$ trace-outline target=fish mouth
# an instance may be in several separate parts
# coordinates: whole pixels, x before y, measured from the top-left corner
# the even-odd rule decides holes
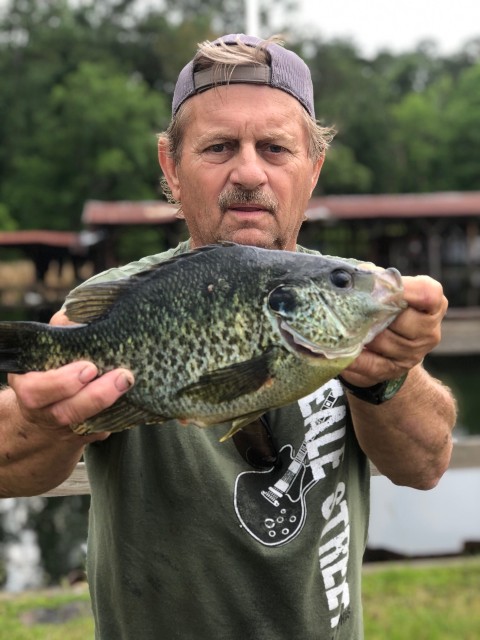
[[[300,334],[283,320],[278,322],[279,331],[283,339],[287,344],[289,349],[301,355],[316,359],[336,359],[340,357],[355,357],[359,351],[359,347],[356,345],[350,348],[340,349],[336,347],[331,350],[323,346],[323,348],[312,342]]]
[[[386,306],[390,306],[392,308],[406,308],[407,304],[403,299],[403,287],[401,273],[396,269],[391,267],[384,270],[380,273],[376,273],[376,279],[373,294],[374,298]]]
[[[389,326],[392,321],[402,310],[406,309],[408,305],[403,296],[403,287],[401,274],[396,268],[389,268],[377,275],[373,295],[374,298],[382,308],[382,312],[378,316],[377,322],[371,327],[364,341],[365,345],[369,342],[379,333]]]

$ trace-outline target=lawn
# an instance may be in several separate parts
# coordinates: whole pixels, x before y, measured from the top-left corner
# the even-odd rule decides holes
[[[85,587],[75,588],[46,590],[39,592],[24,592],[20,594],[0,594],[0,640],[94,640],[94,627],[91,612],[88,592]]]
[[[363,592],[366,640],[478,640],[480,636],[480,557],[429,564],[412,563],[371,568],[367,565],[364,571],[364,581]]]
[[[480,556],[458,560],[424,564],[416,563],[403,563],[367,565],[364,570],[365,640],[478,640],[480,636]],[[82,587],[73,589],[59,589],[17,594],[0,594],[0,640],[93,640],[94,634],[87,589]]]

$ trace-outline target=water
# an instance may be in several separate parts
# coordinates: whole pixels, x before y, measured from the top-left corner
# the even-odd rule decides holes
[[[446,472],[437,487],[425,492],[393,485],[387,478],[379,476],[372,478],[371,513],[368,546],[373,549],[384,549],[411,556],[453,554],[462,553],[466,541],[480,542],[480,468],[453,469]]]

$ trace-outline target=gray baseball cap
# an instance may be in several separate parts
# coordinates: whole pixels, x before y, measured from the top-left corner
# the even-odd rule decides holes
[[[212,68],[195,71],[195,58],[186,65],[180,73],[175,87],[172,106],[172,114],[176,114],[180,106],[189,98],[196,94],[222,84],[246,83],[251,84],[263,84],[285,91],[298,100],[311,116],[315,118],[312,81],[310,70],[303,60],[295,53],[275,43],[268,43],[264,45],[270,56],[271,60],[269,65],[257,63],[237,65],[222,78],[215,76]],[[217,39],[211,44],[218,44],[222,42],[228,45],[234,45],[240,42],[250,46],[255,47],[265,42],[258,37],[241,34],[230,34]]]

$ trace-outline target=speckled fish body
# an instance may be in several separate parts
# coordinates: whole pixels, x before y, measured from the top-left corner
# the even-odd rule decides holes
[[[114,406],[75,428],[76,432],[117,431],[141,424],[156,424],[173,419],[202,426],[227,422],[232,433],[269,409],[282,406],[305,396],[342,371],[358,356],[363,346],[388,325],[404,307],[401,280],[396,270],[368,270],[342,260],[302,253],[269,250],[224,243],[183,254],[130,277],[114,281],[87,284],[75,291],[65,308],[68,317],[79,325],[64,327],[25,322],[0,322],[0,370],[15,372],[52,369],[79,359],[92,360],[102,373],[122,365],[135,374],[135,385]]]

